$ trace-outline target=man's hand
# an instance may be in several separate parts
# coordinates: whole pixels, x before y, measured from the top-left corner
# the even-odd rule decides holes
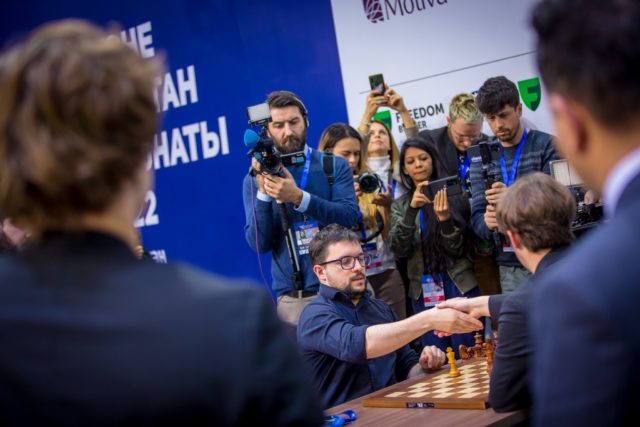
[[[428,185],[428,181],[419,182],[414,192],[412,199],[409,206],[417,210],[426,204],[431,202],[426,195],[423,194],[422,189],[424,186]]]
[[[505,184],[501,182],[494,182],[490,189],[486,190],[485,193],[488,204],[495,206],[502,196],[502,195],[507,188]]]
[[[392,89],[388,88],[385,92],[385,96],[387,97],[387,101],[386,105],[390,108],[399,112],[407,112],[407,107],[406,107],[402,96],[398,94]]]
[[[431,325],[431,329],[435,331],[440,331],[453,334],[458,333],[466,333],[476,331],[483,328],[483,323],[468,314],[449,308],[442,308],[440,309],[435,309],[427,310],[418,314],[429,318]]]
[[[481,297],[469,298],[459,297],[446,300],[435,307],[439,309],[449,308],[464,312],[473,317],[478,318],[484,316],[490,316],[490,314],[488,306],[489,296],[479,296]]]
[[[419,362],[421,366],[424,370],[435,370],[441,368],[444,363],[446,357],[444,352],[435,346],[426,346],[423,350],[420,356]]]
[[[449,219],[450,217],[449,207],[448,200],[446,192],[446,188],[443,188],[436,193],[434,200],[434,211],[436,215],[439,222],[443,222]]]
[[[498,225],[496,217],[496,211],[494,206],[492,205],[487,205],[486,210],[484,216],[485,223],[488,228],[493,231],[498,229]]]
[[[380,192],[373,197],[372,203],[380,206],[384,206],[387,207],[391,205],[393,200],[392,201],[391,189],[389,185],[386,190],[385,192]]]
[[[255,172],[255,175],[258,186],[258,190],[262,193],[266,194],[264,184],[264,175],[260,173],[260,166],[259,162],[254,158],[256,157],[252,157],[252,167]]]
[[[281,170],[286,176],[282,177],[275,175],[264,175],[264,183],[265,193],[274,198],[279,202],[290,202],[297,206],[302,202],[303,192],[297,186],[291,174],[286,168],[282,167]]]

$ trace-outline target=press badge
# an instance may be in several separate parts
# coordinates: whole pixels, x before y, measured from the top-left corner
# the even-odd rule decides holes
[[[442,283],[435,282],[433,276],[429,274],[422,275],[422,286],[424,302],[424,306],[428,308],[433,307],[439,303],[444,301],[445,299],[444,289]]]
[[[377,247],[377,243],[375,241],[360,245],[365,255],[371,255],[371,262],[366,270],[368,274],[376,274],[384,271],[384,266]]]
[[[297,246],[299,255],[305,255],[309,253],[309,247],[310,243],[314,236],[318,233],[319,229],[319,223],[314,220],[310,220],[306,221],[294,222],[294,229]]]

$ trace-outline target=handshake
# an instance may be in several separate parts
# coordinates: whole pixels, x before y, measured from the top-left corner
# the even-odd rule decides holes
[[[473,298],[464,298],[462,297],[449,299],[439,304],[433,309],[425,312],[433,312],[433,318],[438,320],[433,330],[436,335],[441,338],[456,333],[466,333],[476,331],[483,328],[483,324],[477,319],[484,316],[490,316],[489,305],[489,296],[481,296]]]

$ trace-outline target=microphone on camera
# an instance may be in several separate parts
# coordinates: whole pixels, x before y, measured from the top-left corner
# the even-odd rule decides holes
[[[250,129],[246,129],[244,135],[244,142],[245,146],[249,148],[253,148],[257,145],[261,138],[260,137],[256,132]]]

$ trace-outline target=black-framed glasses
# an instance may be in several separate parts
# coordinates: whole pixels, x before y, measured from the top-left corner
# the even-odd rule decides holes
[[[330,263],[339,262],[340,266],[343,270],[350,270],[354,268],[356,259],[362,267],[368,267],[371,263],[372,259],[371,255],[367,254],[363,254],[358,256],[346,256],[336,259],[320,263],[319,265],[325,265]]]

